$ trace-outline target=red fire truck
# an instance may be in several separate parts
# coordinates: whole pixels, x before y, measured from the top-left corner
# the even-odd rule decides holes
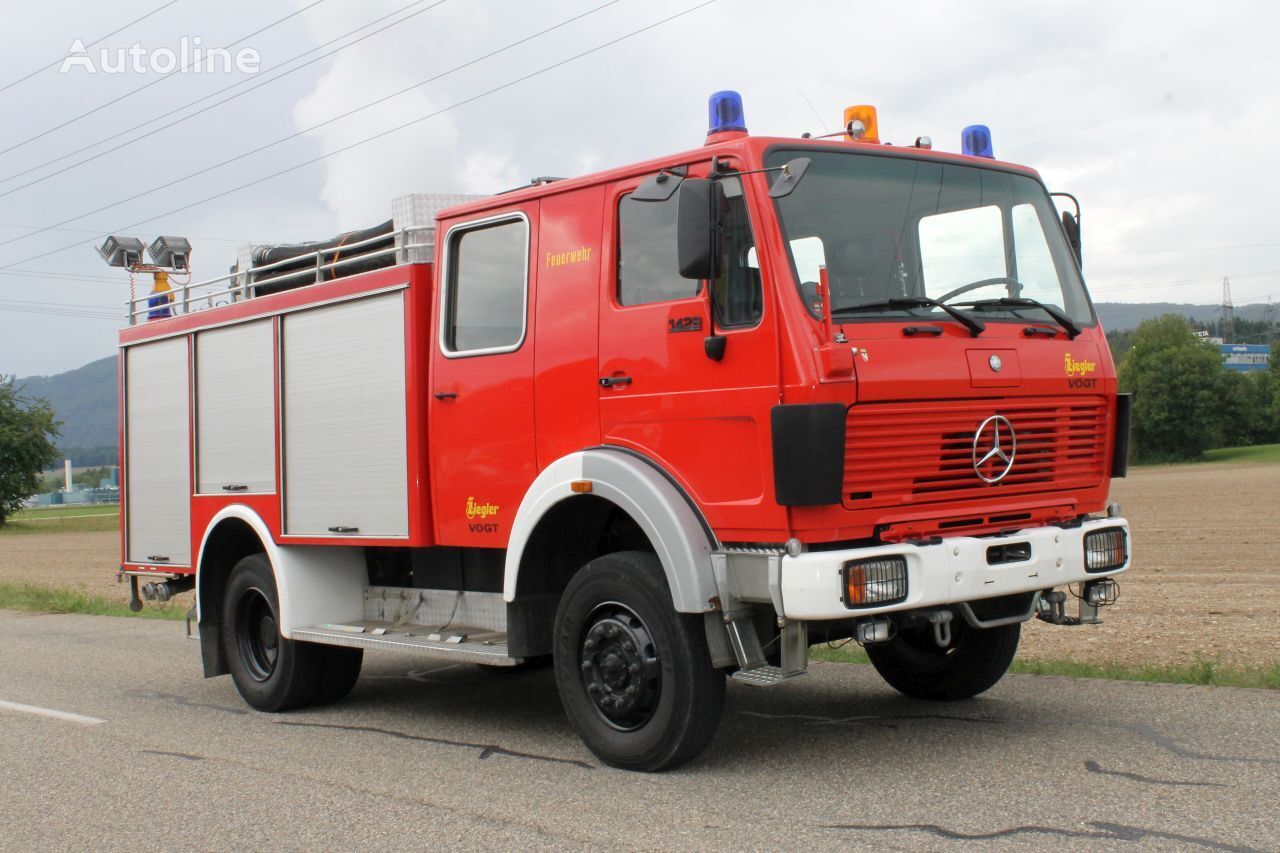
[[[849,637],[861,644],[886,682],[910,697],[955,701],[991,688],[1013,660],[1022,622],[1094,623],[1130,562],[1128,524],[1108,498],[1110,477],[1124,476],[1129,408],[1080,273],[1078,208],[1060,216],[1036,171],[994,160],[986,127],[966,128],[962,154],[881,142],[873,108],[851,107],[839,134],[775,139],[748,136],[736,93],[713,95],[704,147],[576,179],[543,178],[491,198],[407,196],[394,201],[392,221],[327,242],[245,247],[229,275],[137,296],[121,336],[122,575],[154,600],[194,587],[205,676],[228,674],[249,706],[274,712],[337,701],[354,687],[367,648],[501,667],[550,661],[567,716],[588,747],[607,764],[650,771],[675,766],[704,750],[719,724],[728,679],[773,686],[806,673],[810,645]],[[161,237],[150,249],[158,264],[143,268],[139,241],[111,237],[102,254],[129,268],[186,270],[186,243]]]

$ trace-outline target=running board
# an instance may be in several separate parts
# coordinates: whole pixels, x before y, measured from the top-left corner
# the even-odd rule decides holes
[[[489,630],[462,626],[442,628],[410,624],[396,626],[392,623],[371,621],[339,624],[325,624],[293,630],[293,640],[338,646],[396,651],[428,657],[495,666],[516,666],[524,661],[520,658],[513,658],[508,655],[506,634]]]
[[[738,670],[731,675],[732,679],[751,685],[765,687],[774,685],[807,674],[804,670],[787,673],[780,667],[765,665],[747,670]]]

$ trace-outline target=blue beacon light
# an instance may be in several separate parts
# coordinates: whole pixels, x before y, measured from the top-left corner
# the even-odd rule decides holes
[[[976,156],[994,159],[990,129],[985,125],[969,125],[962,130],[962,153],[969,156]]]
[[[742,98],[738,91],[726,90],[712,94],[709,101],[709,126],[708,135],[726,132],[746,132]]]

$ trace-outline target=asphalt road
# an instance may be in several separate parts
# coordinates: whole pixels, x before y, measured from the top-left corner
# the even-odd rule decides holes
[[[641,775],[604,768],[579,742],[561,712],[550,670],[511,673],[384,654],[367,654],[364,674],[349,700],[329,708],[276,716],[250,712],[227,678],[201,679],[197,644],[183,638],[181,624],[102,617],[29,615],[0,611],[0,849],[351,848],[511,849],[516,847],[654,849],[873,848],[949,850],[982,845],[1002,848],[1275,850],[1280,847],[1280,693],[1011,675],[978,700],[942,706],[910,702],[888,689],[869,667],[817,663],[808,676],[780,688],[731,685],[721,732],[703,758],[673,773]]]

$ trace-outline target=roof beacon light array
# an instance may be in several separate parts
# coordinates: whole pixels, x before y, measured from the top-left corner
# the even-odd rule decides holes
[[[747,129],[745,123],[742,98],[738,92],[730,90],[726,90],[713,93],[709,100],[709,122],[708,137],[714,136],[725,133],[746,133]]]
[[[876,107],[868,105],[858,105],[848,107],[844,110],[843,121],[846,137],[851,141],[856,141],[879,144],[879,137]]]
[[[994,159],[990,129],[985,125],[969,125],[962,130],[962,153],[966,155]]]

